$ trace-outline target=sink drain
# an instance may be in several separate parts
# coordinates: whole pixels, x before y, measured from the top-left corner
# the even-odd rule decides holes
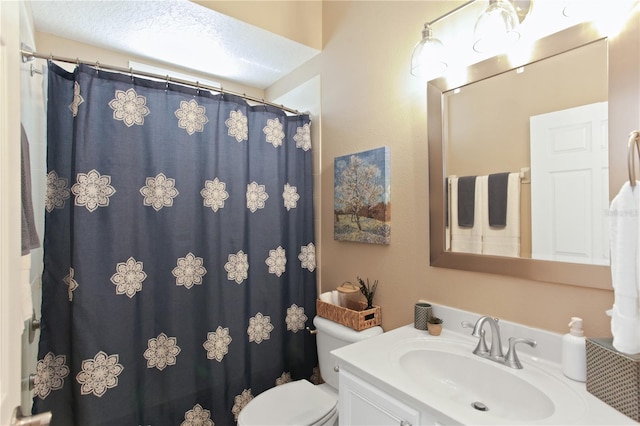
[[[479,411],[488,411],[489,409],[484,403],[477,401],[470,404],[475,409]]]

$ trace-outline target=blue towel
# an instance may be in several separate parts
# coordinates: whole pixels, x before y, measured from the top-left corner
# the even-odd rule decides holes
[[[458,226],[463,227],[474,227],[475,196],[476,176],[466,176],[458,178]]]
[[[507,198],[508,180],[509,172],[504,173],[490,174],[488,177],[488,207],[489,225],[493,227],[502,227],[506,226],[507,206]]]

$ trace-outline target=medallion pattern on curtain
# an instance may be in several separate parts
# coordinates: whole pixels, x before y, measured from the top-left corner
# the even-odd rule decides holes
[[[72,74],[50,62],[48,85],[48,137],[46,214],[41,335],[34,393],[34,412],[53,411],[53,425],[178,425],[185,426],[234,424],[241,409],[258,393],[276,385],[303,378],[315,381],[317,360],[315,338],[305,331],[315,313],[316,290],[310,127],[309,116],[290,116],[270,106],[250,106],[240,98],[104,71],[81,65]]]

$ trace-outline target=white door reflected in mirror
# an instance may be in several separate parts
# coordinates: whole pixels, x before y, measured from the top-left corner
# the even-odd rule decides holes
[[[530,117],[532,234],[532,258],[536,259],[602,265],[609,265],[608,219],[607,215],[608,207],[608,102],[599,102],[591,104]]]

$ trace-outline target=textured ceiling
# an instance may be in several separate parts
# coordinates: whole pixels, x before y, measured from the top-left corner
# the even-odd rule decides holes
[[[36,30],[42,32],[100,47],[194,70],[249,86],[264,89],[317,54],[317,50],[185,0],[126,1],[114,0],[90,1],[86,0],[64,1],[30,1]]]

